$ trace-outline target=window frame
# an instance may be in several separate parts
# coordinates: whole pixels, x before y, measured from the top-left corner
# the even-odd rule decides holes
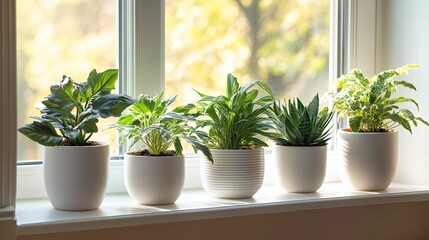
[[[4,0],[0,2],[0,61],[0,112],[4,113],[0,119],[0,204],[0,208],[11,206],[14,207],[16,202],[16,144],[17,146],[16,138],[17,118],[16,120],[17,106],[16,100],[17,96],[17,88],[16,81],[17,77],[16,28],[16,5],[15,0]]]
[[[163,91],[165,87],[164,74],[165,57],[164,48],[164,14],[165,0],[117,0],[120,7],[119,16],[123,21],[119,21],[119,52],[120,76],[122,80],[120,91],[135,97],[143,93],[152,95]],[[367,29],[355,27],[364,20],[368,22],[372,19],[376,29],[377,21],[377,9],[375,13],[370,11],[371,16],[367,16],[365,10],[371,9],[378,1],[366,0],[349,0],[345,1],[337,0],[331,0],[330,79],[331,83],[336,78],[349,70],[350,66],[359,66],[365,57],[359,58],[355,56],[359,53],[367,53],[367,51],[360,51],[356,49],[366,49],[368,42],[377,44],[376,31],[368,31],[364,34],[366,39],[356,37]],[[18,166],[18,179],[17,194],[18,198],[47,197],[43,185],[42,164]],[[114,160],[110,162],[108,193],[122,192],[126,191],[123,181],[123,162]],[[194,155],[186,157],[187,175],[187,182],[184,188],[196,188],[201,187],[199,180],[199,161]],[[332,176],[327,178],[328,182],[338,180],[334,165],[334,151],[330,151],[328,165],[333,165],[329,171]],[[17,161],[12,158],[14,166]],[[368,41],[368,39],[375,39],[375,41]],[[268,161],[267,168],[271,167]],[[8,0],[15,3],[15,0]],[[347,59],[355,59],[350,61]]]

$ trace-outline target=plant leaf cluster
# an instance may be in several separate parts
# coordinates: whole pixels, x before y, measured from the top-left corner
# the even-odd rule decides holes
[[[328,111],[328,108],[326,107],[319,111],[319,98],[317,94],[310,103],[305,107],[298,97],[296,100],[290,100],[286,103],[282,104],[277,100],[273,102],[273,106],[269,112],[269,118],[273,121],[273,126],[276,131],[269,137],[279,145],[290,146],[319,146],[326,145],[328,140],[330,139],[330,130],[333,126],[329,126],[333,116],[333,112]]]
[[[132,105],[125,109],[121,116],[112,127],[116,127],[120,131],[121,135],[120,144],[124,144],[128,138],[130,141],[129,148],[133,147],[137,142],[141,142],[151,155],[168,155],[169,149],[173,145],[177,155],[183,155],[183,150],[181,140],[185,140],[192,145],[195,151],[200,149],[212,162],[212,156],[207,146],[202,143],[209,137],[203,132],[197,130],[195,126],[195,118],[189,112],[192,108],[188,106],[179,107],[169,112],[167,108],[175,101],[176,97],[169,99],[163,100],[163,93],[156,96],[152,97],[145,95],[140,95],[137,101]]]
[[[34,122],[23,126],[17,130],[32,140],[46,146],[54,146],[63,144],[81,146],[86,145],[93,133],[98,132],[97,122],[99,118],[105,118],[113,116],[118,117],[124,109],[133,103],[133,99],[125,95],[111,93],[118,78],[118,69],[109,69],[98,74],[95,69],[90,72],[86,82],[78,83],[74,81],[69,76],[63,76],[62,80],[58,83],[54,84],[50,87],[50,94],[36,107],[41,111],[41,116],[33,116]]]
[[[268,145],[258,137],[263,136],[268,137],[268,131],[271,127],[265,115],[267,110],[270,106],[273,98],[272,93],[268,86],[264,83],[259,81],[255,81],[240,87],[236,77],[228,73],[227,80],[226,95],[212,96],[196,91],[201,98],[197,103],[197,110],[199,115],[206,116],[198,119],[198,127],[205,129],[210,137],[206,139],[206,144],[212,148],[221,149],[231,149],[254,148],[262,147]],[[259,90],[254,88],[257,86],[269,95],[258,98]]]
[[[405,108],[401,108],[398,104],[407,102],[415,105],[419,109],[417,102],[411,98],[393,95],[399,86],[405,87],[416,91],[415,86],[409,82],[404,80],[397,80],[397,76],[408,74],[409,70],[421,67],[416,64],[409,64],[394,70],[390,70],[384,71],[370,78],[364,76],[360,69],[353,69],[350,74],[343,76],[337,80],[337,86],[340,90],[335,93],[331,93],[334,101],[334,110],[339,113],[339,116],[348,116],[350,128],[354,132],[384,132],[396,127],[401,126],[412,133],[412,125],[417,126],[418,121],[426,125],[429,125],[424,119],[417,117],[409,110]]]

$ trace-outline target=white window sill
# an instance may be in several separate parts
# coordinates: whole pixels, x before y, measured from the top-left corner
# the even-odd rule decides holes
[[[318,192],[310,194],[282,194],[274,187],[270,185],[265,186],[251,199],[228,200],[211,198],[202,190],[185,190],[175,204],[159,206],[145,206],[134,203],[127,194],[108,194],[99,210],[80,212],[72,212],[54,210],[47,199],[30,199],[18,200],[16,209],[17,231],[18,236],[101,229],[134,226],[150,224],[200,220],[229,217],[305,210],[381,204],[424,201],[429,201],[429,187],[394,183],[385,192],[365,192],[349,191],[340,183],[325,183]]]

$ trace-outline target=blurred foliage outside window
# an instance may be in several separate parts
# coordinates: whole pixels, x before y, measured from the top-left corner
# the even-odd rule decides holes
[[[192,88],[197,89],[202,92],[216,95],[224,93],[227,73],[233,73],[242,84],[258,79],[268,83],[277,98],[299,97],[306,101],[311,100],[317,92],[321,94],[328,90],[330,0],[219,0],[215,1],[197,0],[166,0],[166,32],[165,36],[166,56],[166,94],[168,98],[178,94],[177,104],[185,104],[199,98]]]
[[[243,83],[258,79],[269,84],[278,98],[300,97],[306,101],[310,100],[317,92],[322,93],[328,90],[329,28],[329,0],[219,0],[215,1],[197,0],[165,0],[165,54],[166,98],[178,95],[177,106],[199,99],[193,88],[205,93],[224,94],[226,73],[232,73]],[[30,121],[29,116],[40,114],[33,106],[49,93],[49,85],[60,80],[64,73],[78,81],[84,81],[91,69],[117,68],[118,36],[117,24],[118,20],[117,0],[17,0],[18,58],[18,126]],[[40,159],[40,147],[18,133],[18,160],[29,160]],[[116,152],[115,131],[98,132],[93,139],[110,142],[112,152]],[[100,130],[115,120],[111,119],[100,124]]]
[[[39,115],[39,111],[33,106],[42,100],[49,92],[50,85],[61,80],[62,76],[66,75],[79,82],[85,81],[90,71],[95,68],[100,71],[110,68],[117,68],[118,38],[117,22],[118,18],[118,7],[117,0],[17,0],[18,90],[18,127],[32,121],[29,117],[35,115]],[[41,159],[41,146],[31,141],[21,134],[18,134],[18,160],[34,160]],[[116,151],[115,142],[115,130],[96,133],[91,139],[105,141],[110,143],[112,152]],[[100,120],[100,131],[108,124],[113,123],[114,119]]]

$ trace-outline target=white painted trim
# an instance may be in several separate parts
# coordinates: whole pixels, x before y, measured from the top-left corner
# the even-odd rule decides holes
[[[192,221],[242,216],[287,212],[317,209],[333,209],[341,207],[360,206],[425,201],[429,201],[429,188],[420,186],[400,184],[392,184],[387,191],[379,192],[365,192],[349,191],[340,183],[330,183],[323,186],[316,194],[283,194],[272,186],[265,186],[251,199],[217,199],[209,197],[203,190],[184,191],[175,204],[158,206],[147,206],[135,204],[127,195],[109,195],[99,210],[76,213],[54,210],[45,199],[38,199],[21,201],[17,203],[18,236],[91,230],[122,227],[139,226],[153,224]]]
[[[349,0],[331,0],[330,5],[330,37],[329,70],[329,92],[333,92],[337,91],[335,83],[335,80],[349,70],[349,53],[350,38],[349,34],[350,22],[349,18],[350,14]],[[346,119],[343,118],[333,122],[334,126],[332,129],[332,150],[337,146],[337,141],[336,137],[339,129],[347,127]],[[331,107],[334,102],[330,102]]]
[[[381,26],[381,13],[382,1],[378,0],[350,0],[350,30],[349,34],[350,38],[350,68],[358,68],[362,70],[365,75],[372,75],[377,73],[377,68],[380,64],[381,58],[381,51],[380,47],[381,41],[381,31],[378,31]]]
[[[143,1],[131,0],[120,0],[120,19],[120,67],[121,77],[123,84],[122,88],[124,92],[134,97],[143,94],[153,95],[158,94],[164,90],[164,0],[147,0]]]
[[[2,115],[0,118],[0,201],[0,207],[11,205],[15,205],[16,183],[16,141],[17,127],[16,110],[17,106],[16,101],[16,81],[17,77],[16,48],[16,5],[15,0],[2,0],[0,3],[0,111]]]

